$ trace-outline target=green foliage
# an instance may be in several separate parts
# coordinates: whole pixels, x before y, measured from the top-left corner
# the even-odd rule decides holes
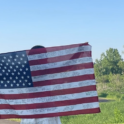
[[[103,92],[99,94],[99,97],[107,97],[108,95],[109,94]]]
[[[99,94],[100,97],[104,97],[118,99],[124,99],[123,95],[124,97],[124,76],[122,75],[118,75],[120,74],[114,75],[111,74],[107,76],[107,81],[105,82],[106,81],[102,81],[102,77],[104,76],[98,77],[97,79],[99,78],[101,80],[98,84],[97,82],[97,90]]]
[[[101,103],[100,102],[101,113],[95,114],[79,115],[72,116],[68,116],[68,118],[65,116],[61,117],[61,120],[62,124],[105,124],[124,123],[124,111],[122,111],[123,109],[123,105],[124,107],[123,103],[124,101],[119,101],[121,102],[113,101],[115,102]]]
[[[122,60],[121,55],[119,53],[117,49],[110,48],[110,49],[106,51],[107,52],[101,54],[100,60],[96,59],[95,62],[94,66],[95,72],[95,76],[97,77],[105,75],[109,75],[110,73],[115,74],[122,74],[122,70],[121,66],[122,68],[122,62],[121,64]]]
[[[123,116],[119,109],[115,108],[114,113],[114,115],[115,123],[119,123],[123,122]]]
[[[99,83],[108,83],[109,81],[109,75],[104,75],[96,77],[96,81]]]
[[[120,100],[118,101],[123,100],[124,100],[124,86],[123,88],[124,84],[124,76],[122,75],[116,74],[118,75],[111,75],[111,74],[107,77],[109,77],[109,83],[97,83],[97,89],[99,96],[100,97],[113,98],[111,99]]]
[[[122,74],[124,74],[124,61],[119,61],[118,65],[120,69],[121,67],[122,70]]]
[[[117,92],[102,92],[97,94],[99,95],[97,96],[104,98],[110,99],[118,101],[120,101],[124,100],[124,94],[121,94]]]
[[[97,59],[96,58],[94,66],[95,74],[96,77],[102,76],[102,70],[101,61]]]
[[[121,96],[120,101],[124,100],[124,94],[122,95]]]
[[[116,74],[118,75],[113,75],[109,77],[110,86],[114,89],[113,90],[120,92],[118,91],[122,91],[124,83],[123,84],[124,80],[123,75]]]
[[[123,95],[116,92],[112,92],[108,93],[109,94],[105,97],[108,98],[114,99],[120,101]]]

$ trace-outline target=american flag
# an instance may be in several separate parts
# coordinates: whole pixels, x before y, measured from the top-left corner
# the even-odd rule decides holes
[[[93,65],[91,54],[91,46],[87,43],[82,44],[78,44],[62,46],[43,48],[39,49],[29,50],[0,54],[0,119],[11,118],[40,118],[49,117],[62,116],[82,114],[99,113],[100,111],[97,92],[96,89],[96,81],[95,81]]]

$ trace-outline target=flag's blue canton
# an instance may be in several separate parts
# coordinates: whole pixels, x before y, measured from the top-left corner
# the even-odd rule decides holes
[[[0,89],[7,88],[7,89],[10,88],[19,88],[28,87],[32,87],[33,85],[31,77],[30,69],[26,53],[25,51],[20,51],[22,52],[15,52],[11,53],[3,54],[0,55]]]

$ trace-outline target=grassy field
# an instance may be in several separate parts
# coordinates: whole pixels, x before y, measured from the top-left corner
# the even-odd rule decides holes
[[[104,103],[100,103],[101,113],[95,114],[80,115],[72,116],[65,116],[61,117],[61,120],[62,124],[111,124],[116,123],[120,124],[118,123],[123,124],[124,122],[124,101],[122,100],[120,101],[115,101]],[[12,120],[19,121],[20,121],[20,119],[14,119]]]
[[[112,102],[104,103],[100,103],[101,113],[97,114],[85,115],[79,115],[75,116],[63,117],[61,118],[62,124],[104,124],[119,123],[124,123],[124,101],[114,101]]]

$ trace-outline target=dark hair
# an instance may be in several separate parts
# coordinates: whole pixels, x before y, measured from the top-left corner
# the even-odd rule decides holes
[[[37,45],[33,47],[30,49],[35,49],[42,48],[46,48],[43,46]]]
[[[44,48],[43,52],[44,51],[46,54],[47,52],[44,46],[36,45],[37,46],[33,46],[28,52],[28,55],[32,55],[30,54],[34,53],[35,50],[33,49],[39,49]]]

